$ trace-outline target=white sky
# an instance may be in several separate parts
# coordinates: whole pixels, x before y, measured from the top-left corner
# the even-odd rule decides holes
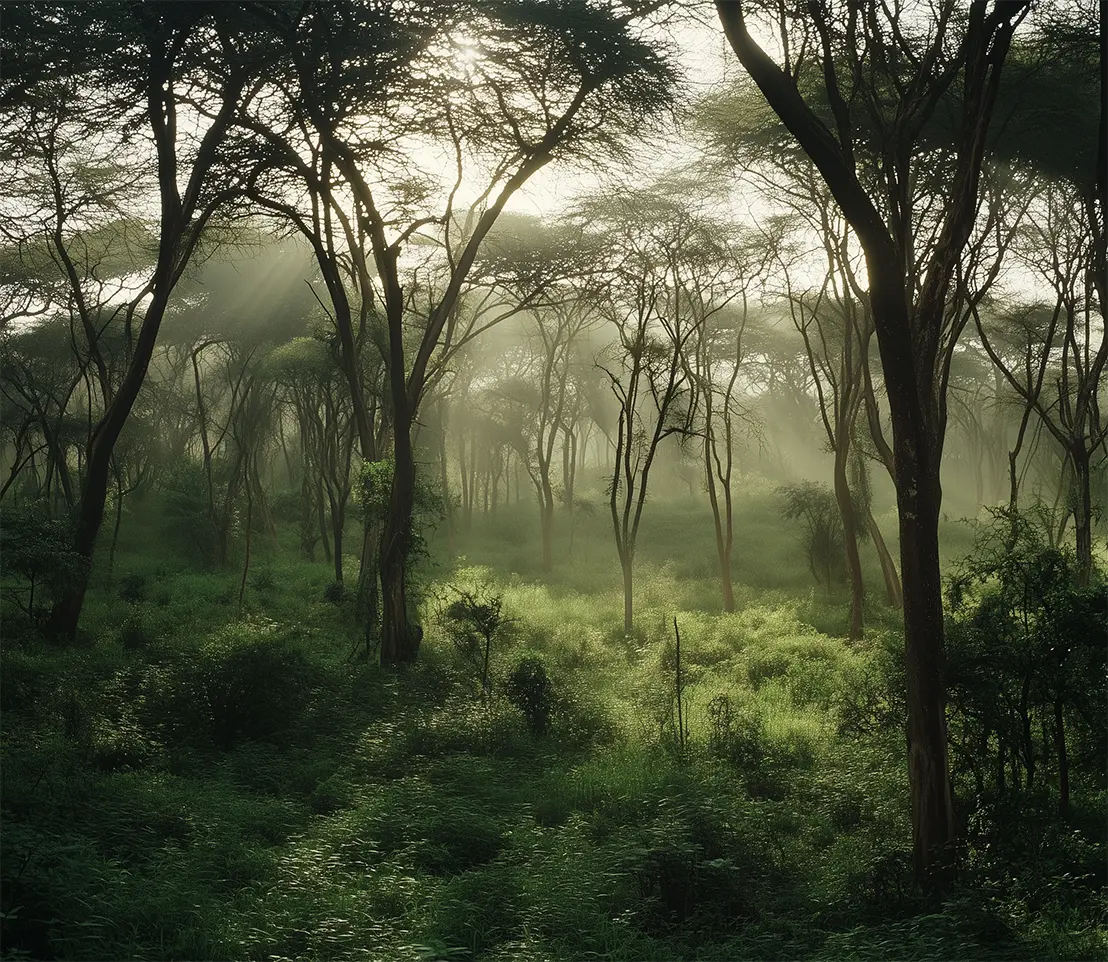
[[[688,23],[672,28],[672,34],[678,46],[679,59],[685,74],[685,99],[694,101],[704,96],[729,73],[739,69],[718,22],[714,19],[706,24]],[[573,169],[567,164],[549,166],[538,173],[508,202],[507,209],[537,216],[555,215],[570,206],[576,197],[602,187],[605,179],[598,173]],[[695,149],[675,138],[664,147],[636,160],[636,174],[640,170],[644,182],[662,174],[665,170],[688,162],[695,154]]]

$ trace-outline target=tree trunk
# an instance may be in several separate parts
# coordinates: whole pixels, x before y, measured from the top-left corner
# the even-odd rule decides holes
[[[862,638],[864,589],[853,504],[847,478],[846,470],[849,451],[847,439],[841,436],[835,447],[834,476],[835,496],[843,527],[845,554],[851,586],[851,608],[849,636],[852,641]]]
[[[870,508],[867,505],[867,522],[881,566],[886,592],[886,601],[889,606],[898,609],[903,606],[903,593],[895,562],[890,553]]]
[[[633,555],[628,551],[621,559],[621,563],[623,579],[624,607],[624,635],[631,636],[633,629]]]
[[[334,496],[329,494],[330,508],[333,535],[334,553],[333,557],[336,583],[343,584],[343,540],[344,512]]]
[[[244,562],[237,605],[242,606],[251,560],[252,534],[253,522],[253,494],[248,480],[246,484],[247,503],[246,532]],[[249,462],[245,469],[249,472]]]
[[[400,403],[394,390],[394,470],[388,510],[380,547],[380,572],[383,600],[382,663],[392,665],[414,661],[417,655],[418,644],[409,624],[406,593],[407,562],[414,505],[415,467],[411,435],[411,418],[405,394]]]
[[[1074,521],[1079,585],[1084,586],[1088,584],[1092,569],[1092,510],[1089,454],[1082,439],[1074,447],[1071,454],[1074,473],[1075,494],[1074,509]]]
[[[705,461],[707,488],[712,511],[722,591],[723,611],[730,613],[734,611],[734,600],[731,565],[731,549],[730,538],[724,533],[724,524],[718,499],[710,446],[714,443],[711,439],[705,438]]]
[[[86,472],[78,510],[74,542],[74,550],[84,562],[69,588],[57,599],[48,621],[47,628],[51,633],[70,638],[75,636],[87,589],[96,537],[102,524],[114,447],[141,388],[153,353],[159,326],[168,302],[169,290],[168,265],[159,265],[160,281],[135,341],[130,365],[112,401],[94,430],[89,443]]]
[[[322,487],[322,483],[317,478],[315,496],[316,520],[324,550],[325,560],[328,565],[332,564],[333,558],[331,547],[330,535],[326,521]]]
[[[466,458],[466,440],[464,436],[460,436],[458,453],[459,459],[460,483],[461,491],[462,527],[464,531],[469,531],[471,525],[472,505],[469,473]]]
[[[553,504],[545,501],[540,505],[541,534],[542,546],[542,566],[544,574],[550,574],[553,569],[552,531],[553,527]]]
[[[941,887],[949,874],[953,859],[954,824],[948,765],[946,710],[944,630],[939,566],[938,527],[941,491],[938,478],[938,464],[926,465],[918,474],[898,454],[898,488],[906,650],[909,760],[915,862],[922,882]]]
[[[1055,730],[1054,735],[1059,777],[1059,811],[1063,818],[1067,817],[1069,813],[1070,791],[1068,758],[1065,734],[1062,697],[1059,693],[1054,700]]]
[[[116,493],[115,518],[108,558],[107,575],[107,584],[111,585],[114,569],[114,562],[121,524],[122,513],[123,491],[121,473],[113,458],[113,472],[116,484]]]
[[[553,569],[553,548],[554,498],[549,479],[549,462],[543,462],[540,451],[539,466],[541,474],[539,489],[540,523],[542,547],[542,566],[544,574],[550,574]]]

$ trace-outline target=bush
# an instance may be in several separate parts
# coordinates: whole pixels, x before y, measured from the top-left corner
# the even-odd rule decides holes
[[[503,596],[483,587],[472,592],[464,589],[455,588],[458,597],[441,613],[445,628],[455,647],[479,679],[483,694],[491,693],[491,681],[489,676],[490,660],[494,639],[504,626],[510,622],[502,613]]]
[[[84,573],[87,565],[86,559],[73,550],[73,531],[68,520],[51,518],[44,502],[35,502],[29,505],[4,506],[0,513],[0,527],[4,535],[3,573],[5,577],[5,596],[14,602],[33,620],[43,600],[53,600]]]
[[[222,629],[193,656],[160,679],[161,697],[155,699],[157,713],[164,726],[176,730],[184,740],[197,740],[225,750],[242,739],[276,740],[284,735],[305,706],[311,684],[306,658],[282,639],[260,634],[250,626],[235,625]]]
[[[145,601],[147,593],[147,580],[145,575],[140,573],[134,573],[123,576],[120,581],[120,587],[118,593],[120,599],[129,603],[136,604]]]
[[[509,701],[523,714],[530,732],[537,735],[544,735],[549,729],[550,717],[554,707],[555,697],[554,687],[549,679],[543,662],[535,657],[529,656],[522,659],[511,672],[505,687],[505,694]]]
[[[813,577],[826,584],[829,592],[834,581],[845,582],[847,575],[845,564],[845,540],[842,517],[834,494],[828,486],[816,482],[806,481],[800,483],[785,485],[777,489],[784,499],[784,517],[790,520],[802,520],[806,528],[801,539]],[[859,519],[865,516],[856,504],[855,517]],[[864,537],[865,529],[859,524],[857,534]]]
[[[1054,782],[1063,809],[1068,807],[1070,773],[1091,773],[1096,784],[1103,784],[1108,735],[1104,714],[1106,658],[1104,642],[1105,585],[1103,572],[1095,571],[1084,585],[1072,550],[1053,547],[1047,522],[1036,515],[996,510],[993,521],[981,528],[973,554],[963,562],[948,588],[950,619],[948,634],[952,762],[956,771],[971,775],[978,795],[988,789],[997,796]]]
[[[120,632],[120,644],[125,651],[136,651],[147,647],[150,643],[151,639],[141,615],[136,611],[125,620]]]
[[[345,593],[345,588],[343,582],[331,582],[324,589],[323,596],[325,601],[336,605],[342,603]]]

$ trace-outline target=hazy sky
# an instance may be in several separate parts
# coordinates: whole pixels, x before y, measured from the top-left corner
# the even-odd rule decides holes
[[[678,45],[679,56],[686,78],[686,99],[691,102],[707,93],[729,73],[738,69],[721,28],[714,18],[705,24],[687,23],[670,29]],[[533,177],[509,202],[508,209],[539,216],[548,216],[564,210],[576,196],[601,186],[606,178],[601,173],[574,169],[564,164],[546,168]],[[651,144],[636,157],[632,177],[640,171],[645,182],[669,168],[691,160],[695,152],[685,141],[684,135],[679,133],[660,144]]]

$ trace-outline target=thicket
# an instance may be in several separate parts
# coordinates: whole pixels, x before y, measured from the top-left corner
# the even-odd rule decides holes
[[[446,561],[433,540],[429,584],[471,633],[460,647],[425,602],[422,662],[396,673],[349,658],[349,611],[324,599],[328,566],[296,560],[293,542],[262,558],[239,606],[237,573],[191,573],[129,544],[111,586],[99,573],[89,607],[90,646],[60,647],[30,633],[5,648],[0,670],[4,733],[0,865],[4,958],[472,958],[499,959],[851,958],[1084,959],[1105,951],[1103,774],[1086,755],[1104,740],[1104,724],[1084,711],[1104,696],[1075,682],[1102,669],[1075,640],[1094,627],[1102,576],[1076,587],[1067,555],[1044,543],[1033,522],[1004,518],[981,532],[978,550],[954,571],[951,631],[952,711],[957,799],[965,830],[958,882],[944,903],[929,902],[913,884],[904,804],[902,639],[892,615],[852,646],[813,625],[843,631],[843,599],[744,587],[736,614],[705,613],[716,586],[692,549],[673,551],[695,517],[672,506],[640,547],[641,634],[621,634],[622,587],[603,559],[603,526],[575,532],[600,559],[547,586],[513,573],[500,534],[520,521],[509,511],[463,543],[472,555],[496,560],[491,568]],[[1070,631],[1073,690],[1038,674],[1029,696],[1036,776],[1009,767],[1001,794],[977,747],[1018,735],[1023,721],[996,712],[1020,704],[1022,660],[973,689],[983,651],[1048,657],[1060,632]],[[1068,815],[1059,813],[1059,776],[1050,721],[1060,689],[1073,774]],[[680,623],[684,742],[675,737],[675,613]],[[804,586],[804,563],[781,535],[766,546],[794,559],[778,576]],[[485,617],[493,615],[489,699],[480,685]],[[737,584],[763,569],[765,556],[743,560]],[[765,525],[769,496],[742,509]],[[1016,530],[1017,550],[1000,551]]]

